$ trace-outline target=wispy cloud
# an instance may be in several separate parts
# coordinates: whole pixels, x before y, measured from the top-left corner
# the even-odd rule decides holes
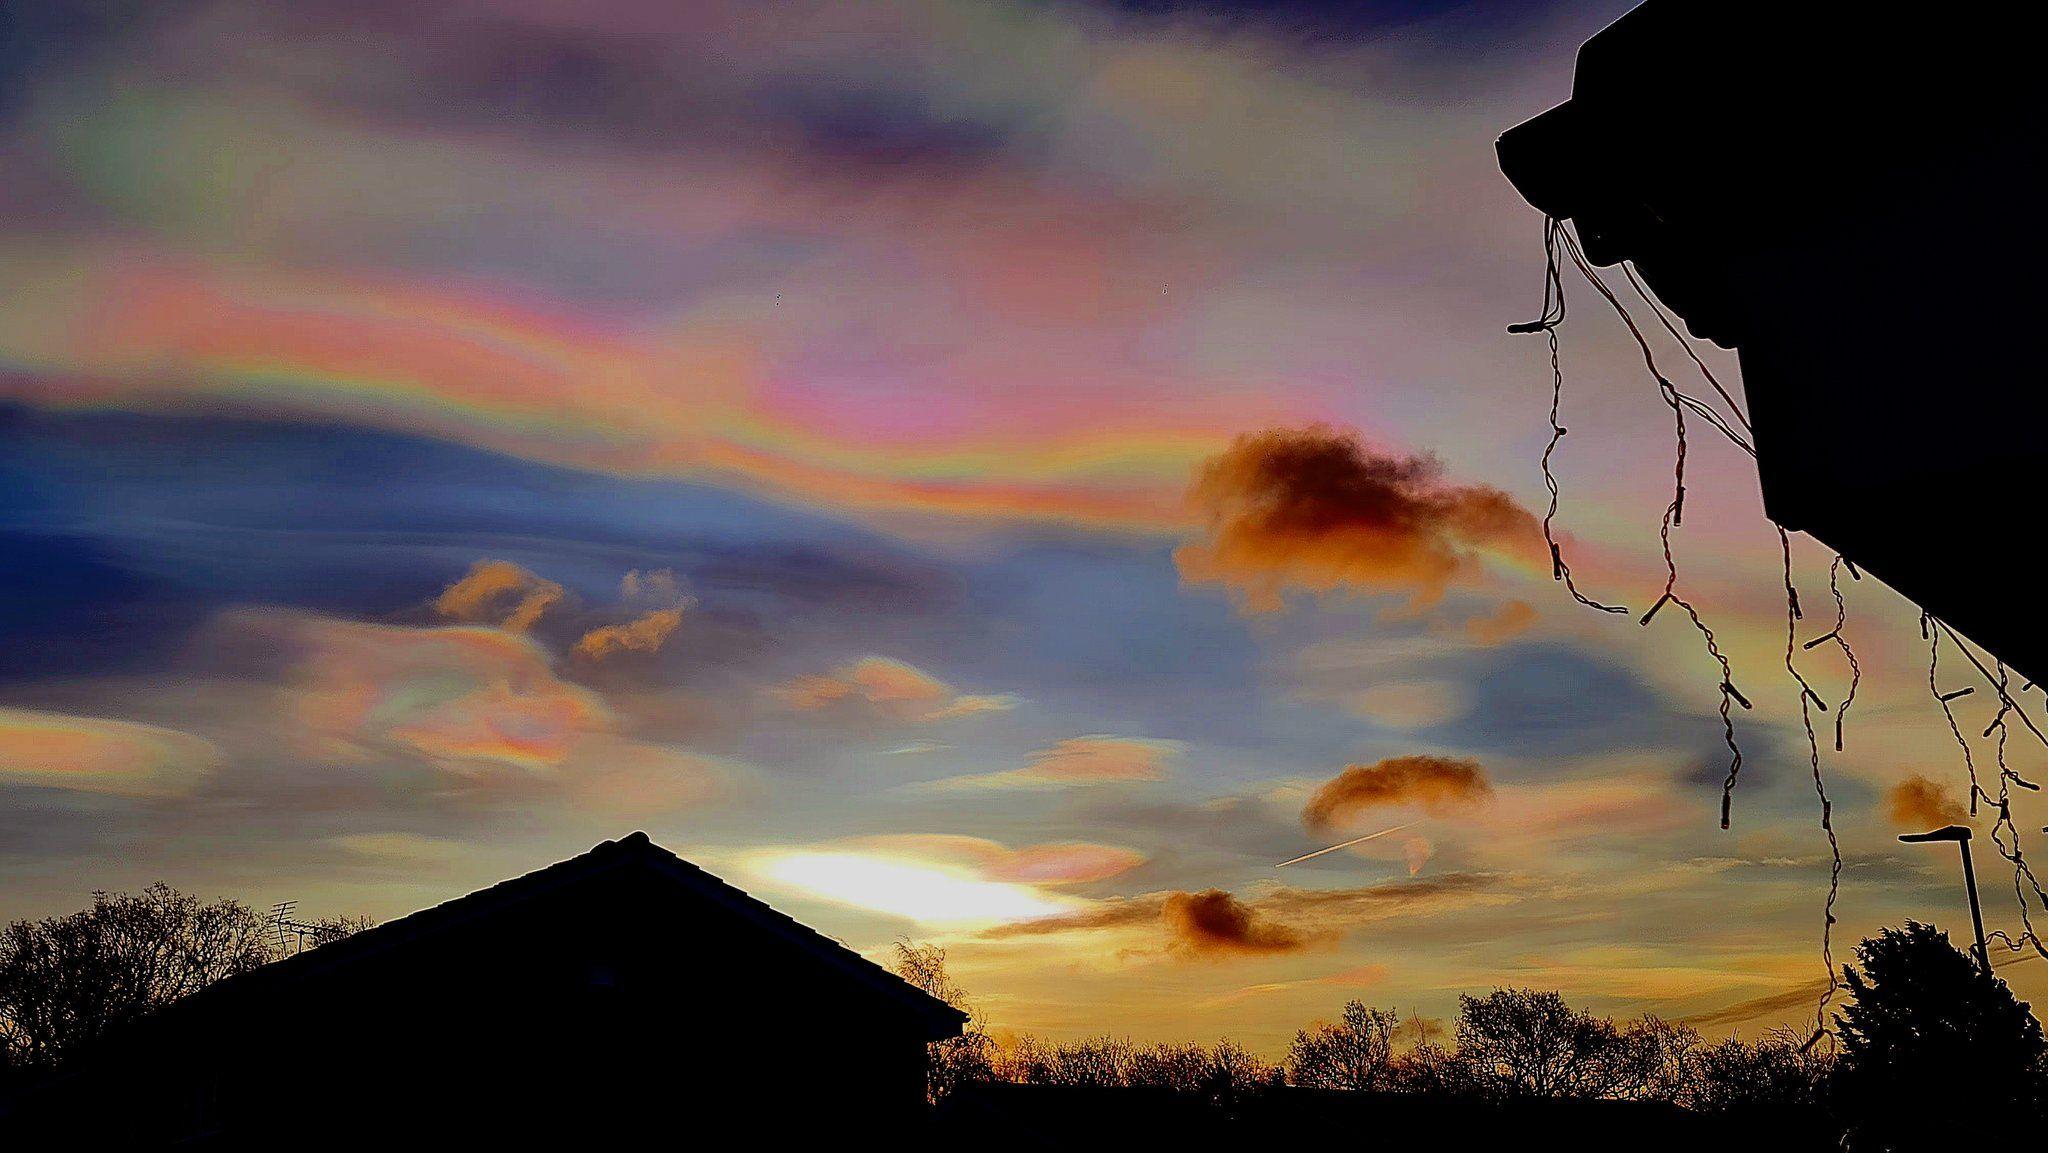
[[[941,679],[905,661],[871,654],[824,674],[801,676],[775,686],[771,693],[788,706],[799,711],[850,710],[866,716],[904,722],[935,722],[983,713],[1009,711],[1021,702],[1008,694],[963,694]]]
[[[946,778],[926,784],[927,788],[1055,789],[1080,786],[1153,782],[1166,778],[1187,746],[1179,741],[1094,734],[1064,739],[1031,753],[1025,766],[1010,770]]]
[[[188,792],[202,782],[220,754],[211,742],[186,732],[123,720],[0,707],[0,785],[23,785],[139,798]]]

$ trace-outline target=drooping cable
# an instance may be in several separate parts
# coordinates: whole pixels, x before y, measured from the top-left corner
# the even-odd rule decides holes
[[[1726,405],[1743,430],[1753,438],[1754,428],[1742,408],[1706,363],[1693,348],[1690,340],[1680,332],[1669,314],[1648,291],[1629,262],[1622,262],[1621,267],[1627,280],[1638,296],[1651,310],[1665,330],[1682,349]],[[1754,446],[1745,445],[1753,456]]]
[[[1982,788],[1966,743],[1948,708],[1948,702],[1974,691],[1973,686],[1937,695],[1963,748],[1971,780],[1971,814],[1976,815],[1980,799],[1997,805],[1998,815],[1989,838],[2001,857],[2014,867],[2014,888],[2024,927],[2019,943],[2006,939],[2013,948],[2028,942],[2046,958],[2048,953],[2032,928],[2025,887],[2030,887],[2043,908],[2048,911],[2048,895],[2025,858],[2016,824],[2011,820],[2010,785],[2033,791],[2041,788],[2012,769],[2005,756],[2006,717],[2016,716],[2039,738],[2041,733],[2010,689],[2009,675],[2001,660],[1995,672],[1984,664],[1968,643],[1943,620],[1923,612],[1923,627],[1937,639],[1943,632],[1987,681],[1999,699],[1999,707],[1983,735],[1988,738],[1997,735],[1998,796],[1993,796]]]
[[[1559,244],[1585,278],[1608,303],[1634,339],[1651,376],[1657,381],[1660,395],[1673,414],[1675,437],[1673,497],[1664,510],[1660,526],[1660,541],[1667,578],[1661,597],[1638,621],[1646,627],[1666,603],[1678,605],[1701,636],[1709,656],[1718,664],[1721,673],[1719,715],[1722,721],[1724,740],[1730,751],[1730,764],[1723,786],[1721,828],[1731,827],[1732,796],[1744,762],[1733,724],[1732,704],[1751,709],[1751,702],[1735,687],[1731,663],[1720,647],[1717,636],[1692,603],[1677,592],[1678,574],[1671,542],[1671,529],[1682,524],[1685,495],[1685,475],[1689,446],[1685,416],[1687,411],[1705,411],[1704,406],[1681,393],[1659,369],[1651,346],[1631,314],[1590,265],[1572,234],[1560,226],[1557,232]],[[1714,417],[1716,425],[1737,444],[1754,455],[1753,447]]]
[[[1855,700],[1861,677],[1861,666],[1845,635],[1846,617],[1846,602],[1840,588],[1839,575],[1847,559],[1838,553],[1831,563],[1829,570],[1829,591],[1837,607],[1837,614],[1833,630],[1822,636],[1805,642],[1802,649],[1809,650],[1831,641],[1836,644],[1844,656],[1851,674],[1849,686],[1835,713],[1835,749],[1838,753],[1844,751],[1844,727],[1847,714]],[[1848,568],[1853,578],[1861,580],[1852,564]]]
[[[1784,666],[1799,687],[1801,719],[1809,750],[1812,779],[1821,810],[1821,826],[1828,841],[1831,860],[1829,890],[1824,909],[1822,955],[1829,982],[1816,1010],[1816,1039],[1827,1030],[1827,1010],[1839,987],[1832,959],[1832,930],[1836,922],[1833,909],[1838,900],[1843,862],[1838,838],[1832,824],[1832,808],[1821,767],[1820,750],[1811,711],[1815,706],[1826,712],[1828,708],[1796,666],[1797,622],[1802,616],[1794,578],[1789,533],[1778,524],[1787,608]]]
[[[1560,507],[1560,486],[1553,469],[1552,458],[1568,430],[1560,421],[1563,380],[1557,329],[1566,317],[1566,306],[1559,255],[1559,240],[1564,226],[1556,217],[1546,217],[1544,236],[1546,264],[1542,313],[1537,321],[1509,325],[1508,332],[1516,334],[1542,332],[1547,340],[1553,385],[1549,417],[1551,436],[1541,456],[1541,469],[1549,500],[1541,527],[1553,566],[1553,579],[1562,583],[1575,602],[1608,614],[1627,614],[1626,606],[1607,604],[1585,596],[1578,588],[1554,531],[1554,522]]]

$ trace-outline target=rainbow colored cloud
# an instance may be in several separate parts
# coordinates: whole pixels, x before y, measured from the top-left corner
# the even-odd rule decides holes
[[[154,797],[186,793],[203,781],[220,752],[205,738],[181,731],[134,722],[0,706],[0,785],[19,785],[129,797]]]

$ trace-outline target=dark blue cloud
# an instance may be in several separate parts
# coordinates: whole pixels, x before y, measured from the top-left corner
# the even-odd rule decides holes
[[[1724,748],[1717,716],[1672,702],[1628,668],[1583,651],[1549,644],[1523,644],[1496,651],[1486,669],[1471,681],[1472,706],[1469,718],[1459,726],[1459,733],[1483,749],[1534,756],[1594,755],[1633,749],[1699,749],[1699,757],[1711,758],[1711,748]]]
[[[0,117],[13,112],[35,81],[59,76],[143,30],[176,19],[197,6],[189,0],[30,0],[0,5]]]
[[[720,612],[787,635],[840,626],[832,621],[855,613],[871,625],[899,616],[944,613],[959,601],[944,567],[861,529],[725,491],[674,482],[634,481],[546,466],[430,440],[334,427],[122,415],[62,415],[0,408],[0,606],[12,637],[41,641],[0,658],[0,676],[17,677],[144,663],[165,653],[181,632],[227,604],[280,604],[362,617],[413,611],[484,555],[521,563],[597,604],[611,603],[627,570],[671,567]]]

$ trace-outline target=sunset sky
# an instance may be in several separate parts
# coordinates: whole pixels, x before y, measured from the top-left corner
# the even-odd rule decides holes
[[[937,942],[995,1027],[1056,1037],[1233,1038],[1269,1052],[1350,997],[1435,1018],[1494,985],[1540,985],[1603,1012],[1693,1018],[1714,1034],[1813,1019],[1829,861],[1791,678],[1779,553],[1747,457],[1697,435],[1677,563],[1756,709],[1736,715],[1746,766],[1723,832],[1719,672],[1681,614],[1603,616],[1567,600],[1539,537],[1550,378],[1542,338],[1504,333],[1541,308],[1542,223],[1494,169],[1493,137],[1568,95],[1573,49],[1628,4],[1178,3],[306,3],[27,4],[0,47],[0,918],[46,915],[159,879],[196,893],[388,919],[636,830],[877,959],[898,936]],[[1954,853],[1893,839],[1958,817],[1968,784],[1910,605],[1872,580],[1842,583],[1863,682],[1833,751],[1847,668],[1832,646],[1803,651],[1844,860],[1835,949],[1909,916],[1968,932]],[[1671,485],[1671,418],[1615,319],[1570,281],[1559,525],[1585,591],[1643,611],[1663,586],[1657,527]],[[1801,644],[1832,627],[1826,548],[1795,537]],[[2008,870],[1980,844],[1989,927],[2019,929]],[[1994,697],[1954,702],[1982,766]],[[2021,996],[2048,997],[2048,964],[2008,972]],[[2015,820],[2039,841],[2048,806],[2023,793]],[[1276,871],[1275,864],[1383,828],[1389,834]],[[2024,772],[2048,756],[2022,733],[2010,752]]]

